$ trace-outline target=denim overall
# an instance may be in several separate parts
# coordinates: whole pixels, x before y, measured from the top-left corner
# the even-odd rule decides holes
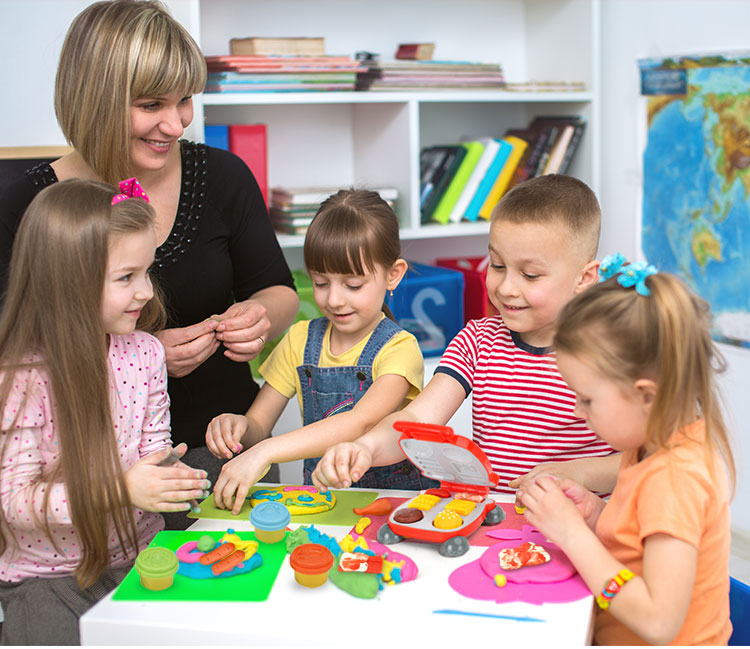
[[[355,366],[318,367],[318,365],[328,322],[328,318],[323,317],[310,321],[303,362],[297,369],[301,384],[304,426],[333,415],[351,410],[373,383],[372,366],[375,358],[382,348],[401,328],[389,318],[383,318],[372,332]],[[423,477],[417,468],[407,460],[389,466],[373,467],[351,487],[419,490],[439,485],[436,481]],[[311,484],[311,476],[320,458],[304,460],[304,484]]]

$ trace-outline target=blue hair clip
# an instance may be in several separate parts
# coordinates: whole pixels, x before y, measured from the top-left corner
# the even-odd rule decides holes
[[[626,259],[623,254],[618,252],[614,254],[606,256],[602,261],[599,268],[600,281],[605,281],[619,272],[624,264],[626,264]]]
[[[606,257],[602,262],[599,269],[600,281],[604,281],[618,274],[617,282],[625,288],[634,287],[638,294],[646,297],[650,295],[650,289],[646,286],[645,281],[648,276],[656,274],[658,272],[655,266],[649,265],[645,262],[636,262],[628,264],[626,258],[620,252]]]

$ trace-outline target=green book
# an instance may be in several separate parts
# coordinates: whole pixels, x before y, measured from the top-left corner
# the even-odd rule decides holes
[[[452,211],[480,158],[485,147],[485,143],[478,141],[471,141],[459,144],[467,151],[464,157],[455,173],[435,210],[431,216],[432,220],[444,224],[449,222]]]

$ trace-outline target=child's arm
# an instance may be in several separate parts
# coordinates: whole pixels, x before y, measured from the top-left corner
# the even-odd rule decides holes
[[[331,446],[341,442],[357,439],[378,422],[385,414],[395,411],[400,407],[409,391],[410,384],[402,375],[386,374],[377,378],[363,396],[350,411],[340,413],[276,437],[264,439],[224,465],[214,491],[214,499],[218,507],[229,507],[233,502],[233,514],[238,513],[251,486],[260,479],[271,464],[320,456]]]
[[[395,412],[383,419],[355,442],[338,444],[327,450],[315,470],[312,477],[314,484],[323,490],[328,487],[347,488],[353,482],[360,479],[371,466],[385,466],[401,461],[405,457],[398,444],[401,434],[393,428],[393,423],[400,420],[443,425],[447,423],[460,406],[466,397],[466,392],[458,381],[444,373],[436,373],[423,391],[402,410]]]
[[[613,616],[646,641],[653,644],[666,644],[673,640],[683,626],[690,602],[697,565],[697,549],[686,542],[666,534],[658,533],[646,537],[644,546],[643,575],[637,575],[622,586],[620,591],[611,601],[609,610]],[[565,552],[593,594],[598,595],[608,581],[626,567],[613,557],[586,523],[574,504],[561,490],[555,480],[542,478],[527,486],[521,497],[528,521]]]
[[[561,478],[567,478],[578,483],[587,489],[602,493],[611,493],[615,486],[621,457],[621,453],[614,453],[607,456],[584,458],[565,461],[541,463],[525,474],[507,483],[512,488],[523,490],[526,485],[534,481],[538,475],[545,474]]]
[[[206,435],[206,443],[211,453],[217,457],[230,459],[245,448],[249,448],[261,441],[270,437],[272,430],[290,399],[267,383],[264,384],[245,415],[240,415],[228,413],[217,416],[208,425]]]

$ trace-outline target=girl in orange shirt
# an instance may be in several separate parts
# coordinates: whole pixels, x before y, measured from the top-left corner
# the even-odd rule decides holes
[[[571,480],[541,474],[516,495],[530,522],[567,553],[598,602],[594,642],[598,644],[662,644],[693,645],[726,644],[731,634],[728,565],[730,542],[729,495],[736,476],[726,428],[720,410],[715,374],[724,364],[710,337],[707,305],[677,278],[640,263],[628,265],[620,254],[606,258],[599,269],[604,281],[574,298],[562,311],[555,341],[560,372],[577,397],[576,413],[611,446],[623,452],[616,487],[607,503]]]

